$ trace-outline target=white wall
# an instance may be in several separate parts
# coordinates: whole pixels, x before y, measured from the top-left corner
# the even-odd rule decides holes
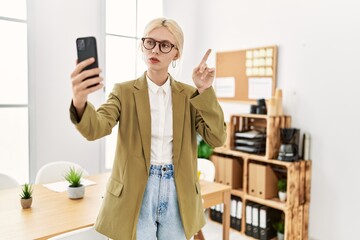
[[[277,45],[279,50],[278,63],[278,86],[283,90],[284,112],[292,116],[293,126],[311,134],[311,157],[313,161],[312,183],[310,213],[310,238],[321,240],[355,239],[358,221],[357,216],[360,212],[360,208],[358,203],[360,158],[359,144],[360,124],[360,109],[358,105],[360,101],[359,61],[360,53],[360,17],[359,13],[360,3],[354,0],[307,0],[297,1],[279,0],[275,1],[259,0],[229,0],[219,1],[215,0],[181,1],[164,1],[164,12],[166,16],[176,19],[183,26],[187,35],[185,41],[187,45],[183,70],[179,80],[188,82],[193,68],[201,58],[207,48],[217,51],[235,50],[254,47]],[[230,113],[238,113],[247,109],[243,104],[222,104],[228,119]],[[214,54],[208,63],[215,64]]]
[[[53,161],[72,161],[84,166],[91,173],[96,173],[100,171],[101,164],[99,160],[102,153],[102,141],[87,142],[77,131],[70,121],[69,114],[69,108],[72,94],[70,75],[75,66],[76,56],[75,38],[92,35],[97,37],[99,48],[99,64],[103,66],[104,53],[101,47],[104,43],[103,24],[101,20],[102,9],[101,0],[79,0],[75,1],[69,0],[28,0],[28,6],[29,48],[30,104],[31,113],[30,122],[31,138],[30,136],[31,177],[33,181],[36,171],[43,165]],[[100,101],[103,94],[100,92],[91,96],[91,101],[97,105]]]

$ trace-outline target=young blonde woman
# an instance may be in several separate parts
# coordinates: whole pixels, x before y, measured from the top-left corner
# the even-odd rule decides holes
[[[214,78],[215,69],[207,66],[206,62],[211,50],[207,51],[200,63],[193,71],[192,77],[196,88],[177,81],[168,73],[169,65],[181,57],[183,48],[183,32],[175,20],[160,18],[151,21],[145,29],[141,44],[143,58],[147,66],[147,71],[137,79],[115,85],[106,102],[96,110],[87,100],[87,95],[103,88],[101,76],[82,81],[86,78],[100,74],[101,68],[81,71],[95,60],[89,59],[79,63],[71,75],[73,95],[70,111],[71,119],[81,134],[89,140],[94,140],[110,134],[113,127],[118,124],[118,138],[114,162],[106,193],[96,224],[96,230],[115,240],[164,240],[170,238],[176,240],[189,239],[203,227],[205,221],[197,172],[197,133],[201,135],[206,142],[214,147],[223,145],[226,137],[226,129],[222,110],[217,101],[212,85]],[[98,83],[98,85],[88,88],[90,86]]]

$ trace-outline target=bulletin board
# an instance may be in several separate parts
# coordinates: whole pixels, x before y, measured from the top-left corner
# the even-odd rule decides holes
[[[268,47],[263,47],[216,53],[216,78],[214,84],[215,91],[219,100],[224,101],[238,101],[253,102],[260,98],[270,99],[269,98],[274,95],[276,87],[277,46],[266,46]]]

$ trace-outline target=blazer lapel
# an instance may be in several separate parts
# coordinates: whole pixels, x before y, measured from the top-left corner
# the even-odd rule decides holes
[[[184,122],[185,114],[185,107],[186,102],[185,95],[182,94],[183,88],[175,81],[171,78],[172,97],[173,113],[173,157],[174,165],[175,169],[177,168],[180,155],[180,153],[182,145],[181,146],[183,135]],[[177,175],[177,171],[175,170],[175,175]]]
[[[140,91],[134,92],[135,104],[137,113],[138,123],[139,124],[142,146],[145,158],[145,162],[148,174],[149,174],[150,164],[151,131],[151,118],[149,98],[148,92],[148,88],[145,74],[135,82],[134,87]]]

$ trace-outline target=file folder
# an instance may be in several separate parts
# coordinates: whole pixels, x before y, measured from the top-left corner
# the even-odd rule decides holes
[[[241,227],[242,211],[242,202],[241,198],[234,196],[232,196],[231,205],[231,209],[230,214],[231,218],[230,227],[239,231],[241,231]]]
[[[210,207],[210,219],[214,221],[216,221],[216,210],[215,206],[211,206],[213,207]]]
[[[237,202],[236,219],[236,225],[235,229],[239,230],[240,231],[241,231],[242,223],[242,201],[239,197],[239,200]]]
[[[224,208],[224,204],[220,204],[220,212],[219,219],[219,223],[222,223],[223,215]]]
[[[249,236],[252,236],[252,209],[253,203],[249,202],[247,202],[246,205],[246,225],[245,234]]]
[[[252,234],[253,238],[258,239],[260,238],[259,229],[259,210],[261,206],[258,204],[253,204],[252,209]]]
[[[276,231],[273,227],[273,224],[281,219],[281,212],[279,211],[266,206],[262,206],[260,209],[259,214],[259,222],[260,236],[260,240],[269,240],[275,237],[276,235]]]
[[[238,198],[232,196],[231,198],[231,202],[230,217],[230,227],[236,229],[236,221],[237,205],[238,200],[239,202]]]
[[[222,217],[221,208],[221,204],[217,204],[215,207],[216,212],[215,217],[215,221],[220,222],[218,223],[222,223]]]

